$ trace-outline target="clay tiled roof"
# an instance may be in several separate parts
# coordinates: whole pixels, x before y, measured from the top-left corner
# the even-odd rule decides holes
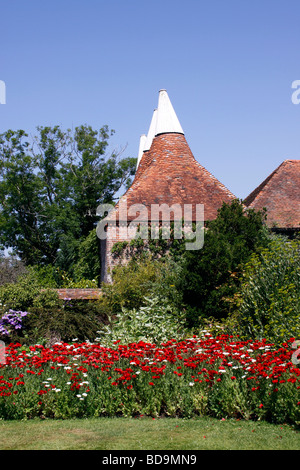
[[[139,165],[132,185],[121,199],[127,201],[127,207],[133,204],[145,204],[150,215],[151,204],[167,204],[171,206],[175,204],[198,204],[204,204],[204,220],[213,220],[217,215],[217,211],[221,206],[223,202],[229,202],[236,197],[208,171],[196,161],[188,145],[184,134],[178,133],[164,133],[155,136],[149,151],[144,152]]]
[[[244,201],[248,207],[257,210],[267,209],[267,224],[269,227],[288,228],[300,228],[300,160],[286,160],[261,183]]]
[[[116,220],[124,220],[121,207],[125,201],[128,208],[135,204],[141,204],[146,207],[148,220],[153,220],[153,214],[151,210],[151,205],[167,205],[168,214],[171,219],[181,220],[182,218],[190,220],[190,216],[185,218],[185,205],[190,204],[193,212],[192,221],[200,221],[196,212],[196,204],[204,204],[204,221],[216,219],[218,209],[222,206],[223,202],[229,202],[236,197],[208,171],[196,161],[185,138],[184,132],[165,89],[159,91],[158,107],[154,110],[147,137],[142,134],[140,143],[137,169],[134,181],[131,186],[116,206],[115,212],[120,213]],[[180,212],[175,215],[168,210],[176,204],[180,204]],[[131,215],[127,213],[127,221],[136,220],[138,213]],[[156,217],[165,217],[161,213]]]

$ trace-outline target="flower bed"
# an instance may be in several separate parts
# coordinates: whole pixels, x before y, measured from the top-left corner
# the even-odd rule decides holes
[[[221,418],[231,417],[249,419],[263,419],[274,422],[300,423],[300,369],[292,360],[292,337],[280,350],[265,341],[237,341],[225,334],[214,338],[207,332],[203,337],[195,337],[179,341],[173,339],[160,345],[141,342],[124,345],[117,342],[114,348],[105,347],[98,343],[57,343],[51,349],[40,345],[26,347],[16,344],[7,345],[5,364],[0,365],[0,419],[23,419],[37,416],[59,418],[102,416],[172,416],[191,417],[197,415],[209,415]]]

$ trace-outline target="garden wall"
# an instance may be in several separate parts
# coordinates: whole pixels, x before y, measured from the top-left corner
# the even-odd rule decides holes
[[[87,300],[91,300],[98,299],[101,295],[101,289],[87,288],[64,288],[62,289],[57,289],[58,294],[59,298],[63,299],[70,298],[68,299]]]

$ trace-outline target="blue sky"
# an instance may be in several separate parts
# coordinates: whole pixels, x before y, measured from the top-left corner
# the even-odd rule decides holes
[[[0,79],[6,83],[6,105],[0,105],[0,132],[10,129],[22,129],[33,134],[38,125],[61,125],[64,130],[84,123],[98,129],[105,124],[116,131],[111,141],[111,148],[121,149],[126,147],[122,156],[137,156],[140,135],[147,132],[160,89],[166,88],[195,158],[212,173],[239,198],[244,198],[286,158],[300,159],[300,106],[292,103],[292,82],[300,79],[300,0],[206,0],[147,0],[84,0],[54,0],[50,2],[14,0],[7,2],[1,0],[0,5]]]

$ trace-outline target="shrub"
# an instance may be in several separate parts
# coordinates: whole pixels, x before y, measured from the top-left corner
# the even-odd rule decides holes
[[[48,308],[57,306],[58,302],[58,295],[53,289],[42,289],[36,277],[34,272],[30,271],[29,274],[19,277],[18,281],[14,283],[11,283],[0,286],[0,296],[1,310],[10,309],[27,311],[26,310],[31,307],[39,307],[43,306]]]
[[[168,341],[171,338],[176,338],[184,336],[185,332],[184,325],[184,315],[180,314],[173,308],[169,305],[168,300],[156,297],[145,298],[145,305],[137,309],[130,310],[123,308],[121,312],[116,315],[111,321],[110,325],[107,325],[99,331],[100,337],[96,339],[103,345],[112,346],[116,342],[121,342],[122,344],[135,343],[141,341],[158,344]]]
[[[17,283],[0,286],[0,335],[2,334],[4,341],[17,341],[28,344],[39,342],[51,344],[56,341],[69,341],[76,336],[82,340],[88,339],[93,340],[97,331],[106,320],[101,313],[98,301],[72,301],[59,299],[58,294],[55,289],[41,288],[40,284],[35,272],[31,270],[28,275],[20,277]]]
[[[246,210],[240,201],[235,200],[230,204],[223,204],[219,211],[216,219],[209,222],[205,233],[204,246],[200,251],[186,251],[184,255],[184,263],[178,287],[182,292],[184,302],[187,308],[187,318],[190,326],[197,326],[202,317],[213,317],[219,320],[228,316],[235,304],[231,301],[239,286],[239,274],[242,264],[248,260],[252,253],[267,245],[268,241],[268,235],[263,223],[265,214],[251,210]]]
[[[96,229],[93,229],[85,239],[80,243],[78,251],[78,260],[74,266],[73,273],[74,280],[78,283],[85,279],[85,282],[90,281],[89,287],[97,287],[100,276],[101,269],[100,262],[100,241],[96,233]]]
[[[121,312],[123,308],[130,309],[139,309],[144,303],[145,296],[155,295],[165,299],[167,298],[172,306],[178,306],[180,303],[180,293],[176,288],[177,280],[181,269],[180,264],[171,259],[165,258],[156,260],[147,255],[141,258],[130,260],[125,266],[116,266],[113,273],[113,284],[102,284],[103,295],[101,300],[103,311],[111,314],[115,314]]]
[[[67,299],[60,302],[60,305],[55,308],[31,308],[30,313],[24,321],[24,326],[23,339],[27,344],[44,343],[50,345],[58,341],[68,342],[77,339],[80,341],[90,341],[94,340],[98,330],[102,327],[105,320],[101,315],[98,310],[96,301],[79,301],[81,300],[71,301]]]
[[[30,322],[31,317],[34,310],[43,312],[46,309],[55,309],[61,304],[56,291],[49,289],[41,289],[34,272],[31,269],[27,274],[19,277],[17,282],[6,284],[0,287],[0,323],[2,327],[0,331],[5,340],[15,341],[24,339],[25,330],[27,330],[28,321]],[[33,338],[32,333],[29,337]],[[42,333],[39,338],[43,337]]]
[[[57,269],[57,273],[59,278],[59,286],[57,287],[64,288],[97,288],[98,286],[97,280],[95,279],[90,280],[90,279],[81,278],[76,280],[73,280],[66,272],[59,269]]]
[[[36,281],[40,287],[49,288],[97,288],[98,284],[97,279],[90,279],[82,277],[77,277],[74,279],[65,271],[61,269],[54,266],[46,265],[48,266],[34,266],[30,267],[31,271],[35,277]]]
[[[280,344],[290,337],[300,338],[300,241],[286,239],[276,236],[268,247],[259,254],[253,254],[250,260],[245,266],[243,274],[243,284],[238,298],[239,310],[236,318],[237,326],[244,337],[265,338],[269,341]]]

